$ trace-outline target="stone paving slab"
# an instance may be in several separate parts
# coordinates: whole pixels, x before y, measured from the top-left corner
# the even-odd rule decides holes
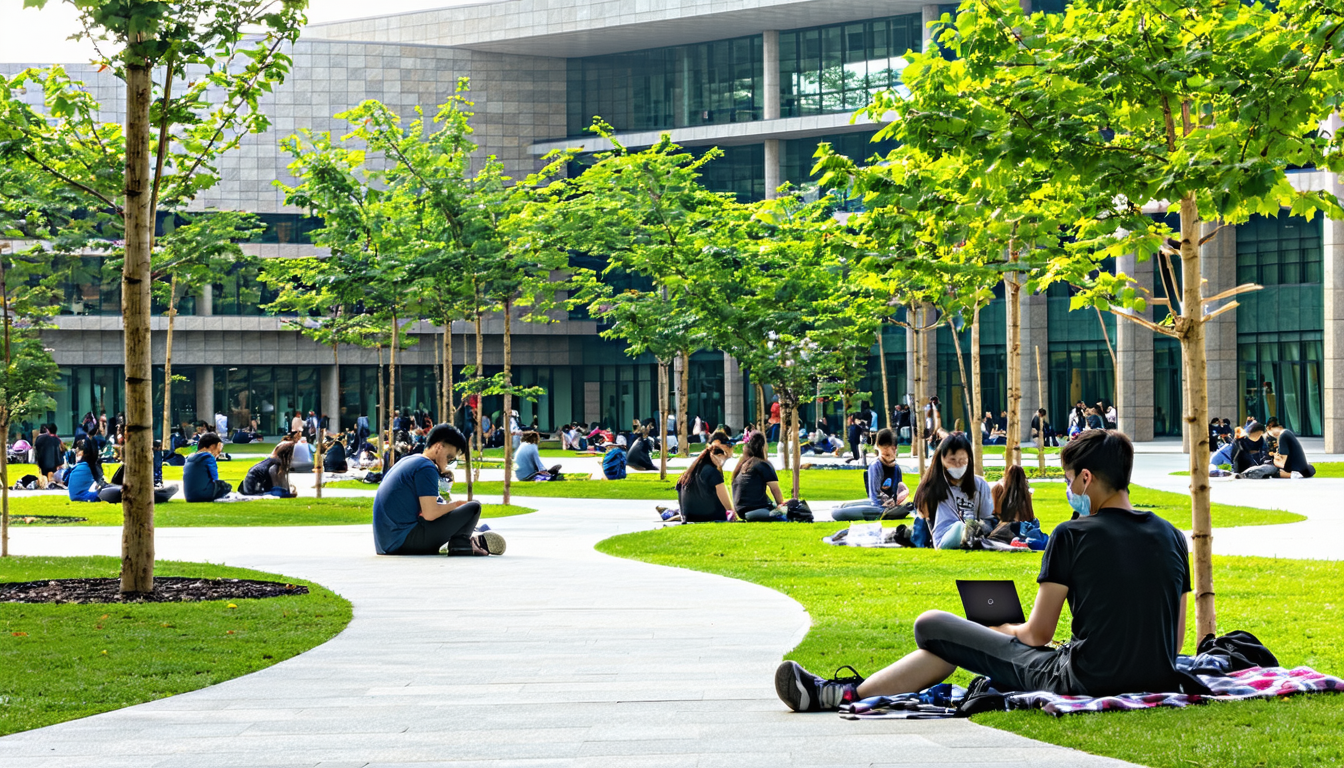
[[[772,672],[779,659],[805,635],[810,619],[796,602],[767,588],[712,575],[605,557],[591,548],[601,538],[650,527],[652,515],[639,502],[531,500],[540,513],[488,521],[508,537],[509,553],[500,559],[376,558],[367,526],[257,529],[160,529],[156,538],[159,558],[229,563],[318,581],[353,601],[355,619],[338,638],[292,660],[211,688],[0,739],[0,768],[141,768],[411,766],[566,768],[754,768],[904,765],[1118,766],[1124,763],[1044,744],[961,720],[850,723],[830,714],[789,714],[773,694]],[[118,554],[117,528],[19,531],[12,545],[20,555]]]

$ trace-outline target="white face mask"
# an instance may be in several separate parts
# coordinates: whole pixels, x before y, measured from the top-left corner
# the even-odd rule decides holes
[[[951,467],[946,467],[947,473],[954,479],[961,479],[964,475],[967,469],[967,466]]]

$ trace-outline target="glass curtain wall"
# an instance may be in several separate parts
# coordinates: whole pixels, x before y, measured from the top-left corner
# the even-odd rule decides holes
[[[922,45],[922,14],[916,13],[880,19],[780,32],[781,116],[792,117],[856,110],[870,103],[873,93],[891,88],[898,84],[906,61],[901,58],[908,50],[919,50]]]
[[[760,35],[725,40],[567,60],[567,119],[569,136],[583,136],[597,115],[618,131],[640,131],[760,120],[763,112],[763,55]]]
[[[1237,311],[1240,420],[1250,416],[1262,421],[1273,416],[1300,435],[1317,436],[1323,434],[1323,401],[1322,372],[1324,315],[1322,282],[1323,262],[1323,230],[1320,218],[1310,222],[1284,214],[1277,217],[1257,216],[1237,228],[1237,282],[1255,282],[1266,287],[1262,290],[1240,296]]]
[[[1109,313],[1098,314],[1092,309],[1069,310],[1069,286],[1057,284],[1047,290],[1049,341],[1048,359],[1043,348],[1043,365],[1048,365],[1047,378],[1049,382],[1050,411],[1061,432],[1067,427],[1068,412],[1079,399],[1089,406],[1101,401],[1108,405],[1114,402],[1115,371],[1111,353],[1116,338],[1115,317]]]
[[[942,420],[950,429],[961,419],[963,429],[968,429],[982,417],[984,411],[991,411],[996,417],[1007,408],[1006,377],[1006,328],[1005,301],[995,298],[980,314],[981,332],[981,413],[968,418],[965,390],[950,329],[939,327],[937,334],[938,378],[937,392],[942,406]],[[962,360],[968,378],[973,375],[971,329],[967,325],[957,335],[962,351]],[[1034,398],[1034,393],[1024,393],[1024,397]]]
[[[288,430],[290,420],[298,410],[305,418],[309,410],[321,414],[322,408],[320,368],[310,366],[242,366],[234,367],[216,366],[214,373],[216,410],[220,410],[228,417],[230,429],[251,423],[255,420],[261,433],[268,435],[281,434]]]

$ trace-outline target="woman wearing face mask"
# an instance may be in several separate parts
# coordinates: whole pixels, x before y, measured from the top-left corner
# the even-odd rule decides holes
[[[991,491],[986,481],[970,471],[971,443],[964,433],[958,432],[949,435],[941,441],[916,492],[914,503],[918,514],[927,520],[932,532],[933,547],[944,549],[956,549],[961,546],[967,522],[974,520],[993,521],[993,501]],[[915,545],[922,545],[916,535]]]
[[[736,517],[725,483],[722,468],[730,452],[717,443],[712,445],[701,453],[677,481],[681,515],[686,523],[734,521]]]

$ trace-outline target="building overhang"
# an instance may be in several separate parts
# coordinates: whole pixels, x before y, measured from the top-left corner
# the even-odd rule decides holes
[[[672,141],[685,147],[758,144],[770,139],[788,140],[876,130],[881,125],[865,118],[857,118],[849,113],[832,114],[705,126],[620,133],[614,137],[625,147],[648,147],[658,142],[663,134],[670,134]],[[586,152],[599,152],[613,149],[612,141],[596,136],[536,142],[528,148],[534,155],[543,155],[555,149],[579,148]]]

